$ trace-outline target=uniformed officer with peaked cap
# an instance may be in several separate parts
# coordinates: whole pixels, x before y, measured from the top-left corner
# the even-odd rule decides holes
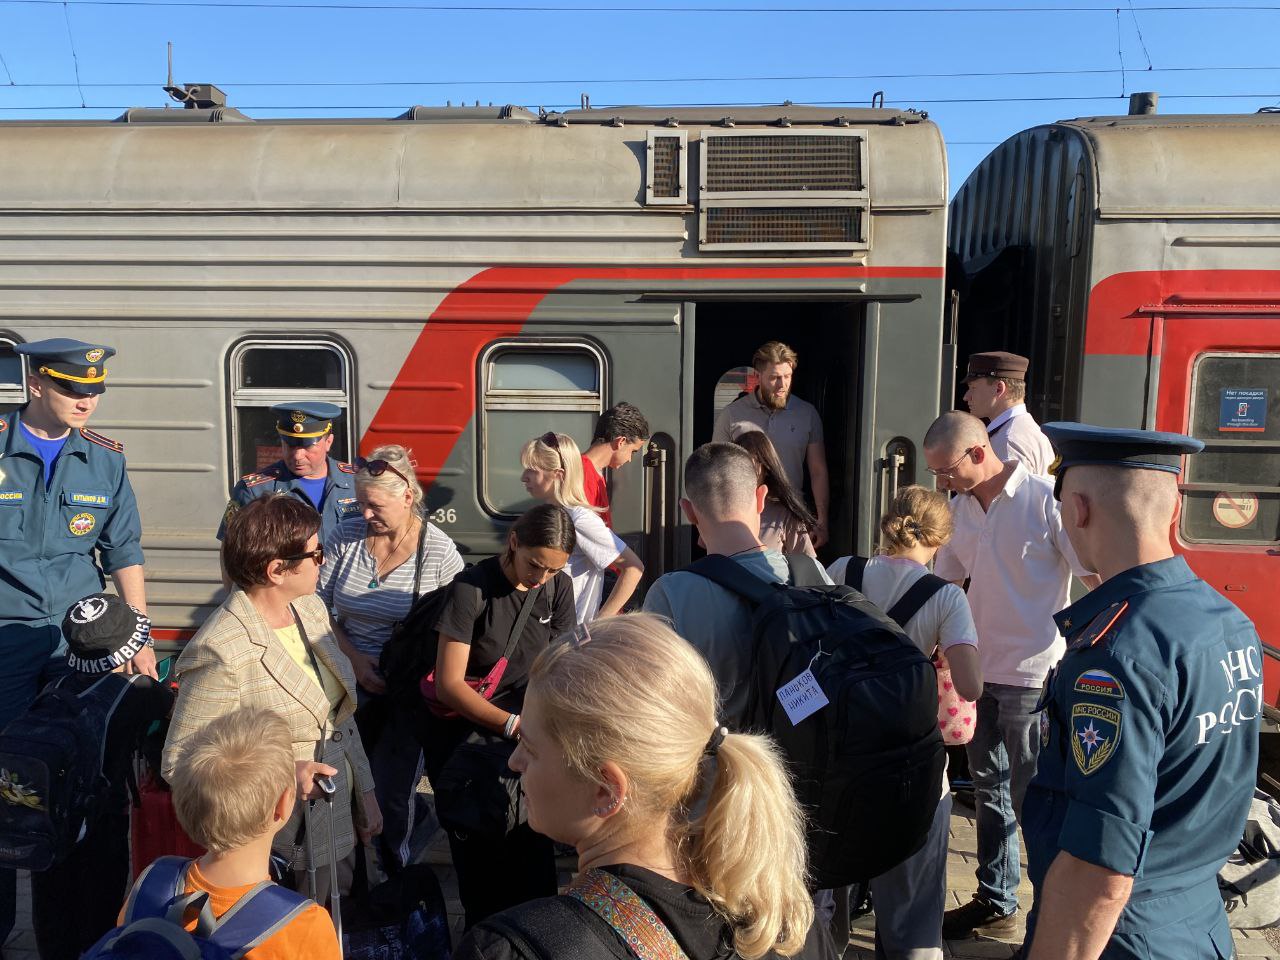
[[[276,417],[276,431],[280,438],[283,458],[261,472],[243,476],[235,486],[217,534],[219,541],[224,537],[226,520],[240,507],[259,497],[276,492],[292,493],[319,511],[321,515],[320,543],[324,544],[342,520],[360,512],[354,489],[354,467],[328,456],[333,443],[333,421],[343,414],[342,408],[328,402],[300,401],[275,405],[271,408]]]
[[[101,592],[108,574],[120,596],[140,611],[146,610],[140,518],[126,468],[122,444],[85,427],[106,388],[106,361],[116,353],[110,346],[60,337],[17,345],[14,350],[27,358],[27,404],[0,417],[0,728],[25,711],[43,685],[68,671],[61,624],[68,609],[83,597]],[[14,924],[15,882],[13,871],[0,871],[0,944]],[[130,670],[155,676],[155,656],[149,646],[130,662]]]
[[[1052,422],[1043,427],[1060,455],[1055,477],[1065,527],[1080,559],[1100,574],[1103,584],[1055,616],[1068,648],[1046,683],[1039,710],[1041,741],[1038,769],[1025,799],[1023,825],[1035,898],[1028,924],[1026,956],[1033,958],[1161,958],[1223,960],[1233,955],[1232,939],[1217,884],[1216,873],[1240,840],[1256,777],[1263,680],[1259,640],[1251,621],[1172,553],[1170,535],[1179,504],[1177,482],[1183,457],[1203,449],[1201,441],[1180,435]]]

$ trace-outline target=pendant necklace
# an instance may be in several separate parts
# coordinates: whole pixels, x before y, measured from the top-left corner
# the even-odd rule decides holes
[[[381,582],[379,579],[379,560],[373,555],[373,551],[367,547],[371,559],[373,563],[373,574],[367,586],[371,589],[378,588]],[[406,529],[387,556],[389,560],[403,543],[408,534],[414,527],[412,520]]]

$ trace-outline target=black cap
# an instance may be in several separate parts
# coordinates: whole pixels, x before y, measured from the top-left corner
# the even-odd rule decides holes
[[[1090,464],[1163,471],[1181,474],[1183,455],[1197,453],[1205,447],[1202,441],[1182,434],[1119,428],[1109,428],[1071,422],[1054,422],[1043,424],[1042,429],[1059,455],[1051,471],[1055,477],[1055,497],[1060,497],[1063,476],[1069,467]]]
[[[969,358],[967,373],[963,382],[967,382],[980,378],[1005,378],[1025,381],[1030,362],[1026,357],[1003,351],[992,351],[972,354]]]
[[[282,441],[294,446],[310,446],[331,434],[334,420],[342,415],[343,409],[335,404],[319,401],[307,401],[276,404],[270,408],[277,416],[276,429]]]
[[[54,338],[15,345],[14,352],[29,357],[35,372],[56,379],[64,389],[84,395],[99,395],[105,392],[106,367],[104,361],[116,354],[115,349],[105,345],[88,343],[70,338]]]
[[[115,595],[99,593],[84,598],[72,605],[62,623],[62,632],[69,645],[68,662],[74,670],[88,674],[106,673],[129,661],[150,643],[151,620]]]

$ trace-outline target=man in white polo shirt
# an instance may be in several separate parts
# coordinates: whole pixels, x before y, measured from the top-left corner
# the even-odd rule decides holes
[[[1065,651],[1052,614],[1066,606],[1073,572],[1092,587],[1097,579],[1081,567],[1064,530],[1050,478],[1032,475],[1018,460],[1001,461],[994,453],[984,423],[968,413],[953,411],[939,417],[924,436],[925,463],[941,489],[957,493],[950,504],[955,527],[951,541],[936,555],[935,574],[958,583],[970,579],[968,597],[978,634],[984,681],[974,736],[967,749],[977,811],[977,892],[970,903],[946,913],[942,935],[953,940],[977,931],[998,936],[1015,930],[1020,873],[1017,822],[1028,783],[1035,772],[1039,744],[1038,725],[1032,714],[1047,673]]]
[[[963,400],[973,415],[988,421],[987,430],[992,449],[1000,461],[1017,460],[1023,462],[1032,474],[1047,476],[1055,455],[1051,444],[1025,405],[1028,359],[1013,353],[997,351],[971,354],[965,379],[967,387]]]

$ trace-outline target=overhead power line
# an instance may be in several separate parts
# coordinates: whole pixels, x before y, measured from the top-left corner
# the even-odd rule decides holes
[[[543,5],[533,6],[378,2],[366,4],[345,3],[283,2],[276,0],[0,0],[0,3],[17,4],[52,5],[65,2],[74,5],[149,7],[175,8],[179,7],[265,9],[503,13],[603,13],[730,14],[866,14],[889,15],[933,13],[938,14],[1065,14],[1096,13],[1114,14],[1116,6],[909,6],[773,6]],[[1193,3],[1137,6],[1135,12],[1278,12],[1280,5],[1266,5]]]
[[[1042,70],[842,75],[715,76],[678,77],[485,79],[330,81],[240,81],[218,79],[218,84],[225,88],[383,88],[486,86],[535,86],[566,85],[576,87],[622,84],[667,84],[765,82],[835,82],[918,79],[971,79],[1066,76],[1104,76],[1121,74],[1119,68],[1079,68]],[[1197,66],[1152,68],[1145,73],[1280,72],[1280,65],[1265,66]],[[148,88],[157,86],[157,80],[132,82],[96,82],[80,84],[86,88]],[[67,82],[22,82],[8,85],[20,89],[48,89],[77,86]]]

